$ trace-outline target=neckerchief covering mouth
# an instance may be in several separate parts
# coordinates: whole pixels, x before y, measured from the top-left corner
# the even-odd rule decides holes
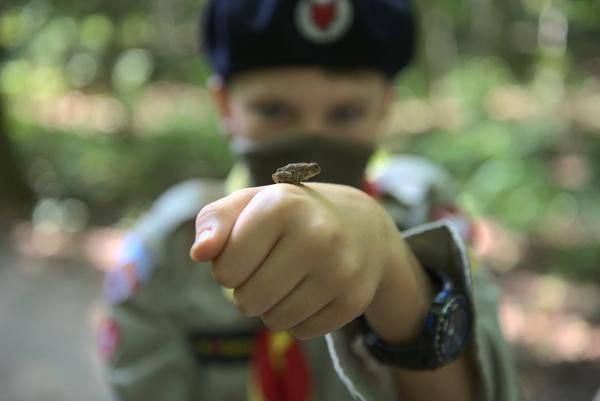
[[[289,139],[262,141],[246,141],[238,140],[232,143],[232,151],[239,156],[248,169],[251,186],[260,186],[273,184],[272,175],[277,169],[290,163],[307,162],[316,162],[321,166],[322,172],[315,180],[321,182],[325,182],[352,186],[359,189],[363,185],[365,172],[369,160],[375,151],[375,145],[348,141],[321,135],[300,135]]]

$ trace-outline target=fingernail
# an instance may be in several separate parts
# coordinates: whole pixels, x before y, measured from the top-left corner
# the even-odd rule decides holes
[[[214,231],[210,228],[204,230],[197,235],[195,240],[194,245],[195,246],[202,243],[211,238],[214,236]]]

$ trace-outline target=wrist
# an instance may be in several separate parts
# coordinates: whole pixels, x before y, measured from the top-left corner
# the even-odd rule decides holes
[[[396,230],[389,252],[389,255],[380,284],[370,305],[364,315],[370,327],[385,341],[391,343],[403,343],[417,338],[422,331],[427,314],[431,306],[434,292],[433,286],[422,266]]]

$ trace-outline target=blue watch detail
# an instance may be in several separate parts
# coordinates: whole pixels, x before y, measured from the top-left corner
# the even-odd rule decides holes
[[[473,319],[472,309],[467,294],[458,292],[450,279],[445,273],[430,269],[426,269],[429,276],[438,289],[429,312],[425,320],[423,329],[420,336],[412,342],[403,344],[389,344],[382,340],[369,326],[363,315],[358,320],[365,345],[376,359],[385,364],[412,370],[432,370],[443,366],[455,360],[461,355],[469,341],[471,335]]]

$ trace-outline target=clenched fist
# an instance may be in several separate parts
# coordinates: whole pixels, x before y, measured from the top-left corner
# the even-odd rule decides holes
[[[289,330],[300,340],[324,335],[341,327],[364,313],[374,329],[380,328],[381,337],[397,340],[419,334],[419,321],[427,311],[427,288],[421,268],[383,208],[368,195],[354,188],[334,184],[310,183],[302,186],[282,184],[240,190],[203,208],[196,219],[196,241],[189,252],[194,261],[212,261],[213,278],[224,287],[234,289],[235,306],[245,315],[261,317],[267,327],[275,331]],[[403,322],[390,326],[389,321]]]

